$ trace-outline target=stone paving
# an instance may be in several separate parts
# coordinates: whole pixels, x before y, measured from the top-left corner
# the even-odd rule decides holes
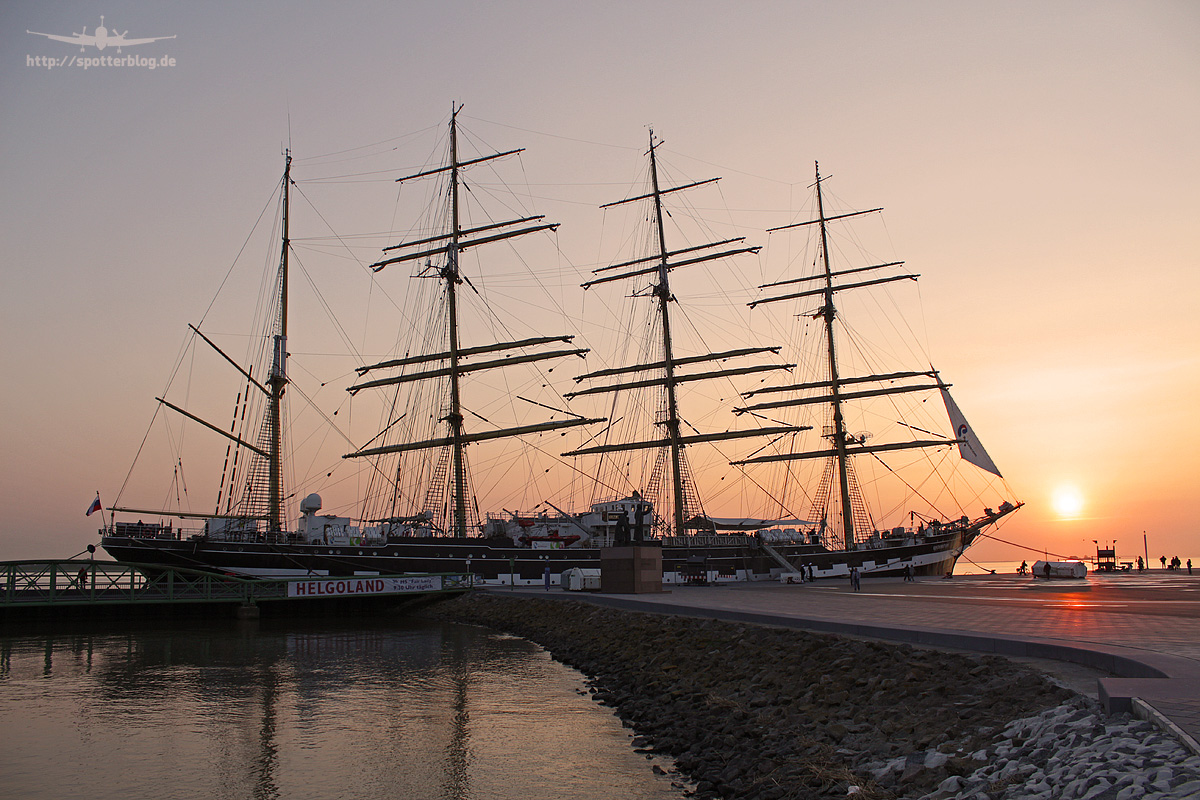
[[[810,584],[740,583],[700,587],[668,586],[662,594],[572,596],[618,607],[778,624],[965,649],[1065,658],[1108,670],[1114,677],[1100,679],[1099,694],[1114,710],[1129,706],[1132,697],[1146,703],[1194,741],[1200,740],[1200,575],[1149,569],[1146,573],[1091,574],[1085,579],[1045,581],[1010,575],[966,576],[905,582],[897,578],[863,578],[861,592],[852,591],[848,581],[820,580]],[[1027,653],[1014,649],[1020,646],[1036,648]]]
[[[815,619],[902,624],[912,626],[1026,636],[1142,649],[1200,660],[1200,575],[1163,576],[1094,575],[1082,580],[1033,580],[1012,576],[970,576],[947,579],[920,579],[910,584],[897,579],[864,579],[862,592],[851,592],[847,582],[819,581],[801,586],[780,586],[773,584],[732,584],[720,587],[676,587],[659,602],[705,605],[715,602],[724,607],[773,611]]]

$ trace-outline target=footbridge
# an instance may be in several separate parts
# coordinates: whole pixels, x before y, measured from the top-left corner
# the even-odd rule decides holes
[[[335,577],[317,576],[260,579],[235,575],[141,563],[79,559],[0,562],[0,612],[7,618],[25,609],[120,606],[174,606],[191,604],[230,605],[249,613],[263,603],[306,603],[323,600],[412,597],[462,592],[473,587],[472,575],[465,573],[402,575],[376,574]]]

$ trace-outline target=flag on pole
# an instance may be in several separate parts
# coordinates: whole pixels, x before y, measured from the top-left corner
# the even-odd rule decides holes
[[[963,459],[977,466],[998,476],[1002,477],[1000,472],[967,422],[946,388],[942,386],[941,391],[947,412],[954,430],[954,434],[959,443],[960,454]]]
[[[94,513],[101,510],[102,508],[100,497],[97,492],[97,495],[86,511],[86,516],[90,516]]]

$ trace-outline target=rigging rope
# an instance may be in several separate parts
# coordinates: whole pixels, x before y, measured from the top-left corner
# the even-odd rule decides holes
[[[1054,553],[1049,553],[1048,550],[1035,548],[1001,539],[991,534],[984,534],[981,538],[986,538],[1035,553],[1042,553],[1063,560],[1068,560],[1072,557]]]

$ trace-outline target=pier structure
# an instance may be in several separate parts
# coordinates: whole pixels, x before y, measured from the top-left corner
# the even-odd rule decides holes
[[[332,576],[316,575],[300,577],[259,578],[140,563],[79,559],[0,562],[0,619],[15,619],[30,611],[58,609],[75,614],[104,607],[164,607],[195,605],[234,607],[239,616],[257,616],[260,603],[295,604],[321,600],[365,600],[371,598],[407,598],[463,592],[473,587],[473,577],[467,573]]]

